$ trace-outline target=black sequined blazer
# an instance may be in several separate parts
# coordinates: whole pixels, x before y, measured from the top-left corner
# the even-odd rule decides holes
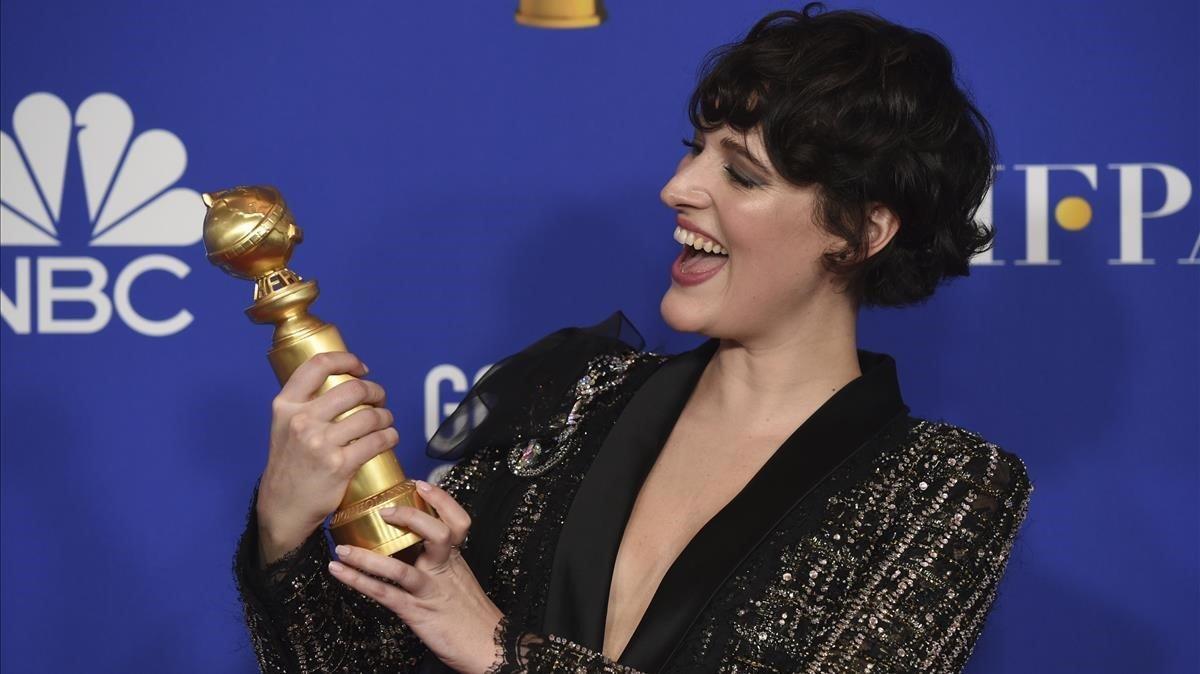
[[[462,552],[483,587],[516,629],[538,635],[528,654],[528,672],[959,673],[984,625],[1033,490],[1021,459],[959,426],[911,417],[901,397],[894,360],[886,354],[858,351],[862,375],[838,391],[791,435],[744,488],[696,534],[667,572],[617,663],[600,654],[611,575],[621,536],[638,491],[718,342],[714,339],[674,357],[644,352],[617,336],[629,327],[619,313],[598,327],[561,330],[491,368],[430,443],[430,455],[458,460],[440,482],[469,512],[474,523]],[[329,576],[330,543],[323,529],[262,572],[258,567],[254,499],[233,563],[251,640],[263,672],[449,672],[395,615]]]

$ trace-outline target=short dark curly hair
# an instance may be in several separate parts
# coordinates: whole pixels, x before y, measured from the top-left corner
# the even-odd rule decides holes
[[[973,218],[993,179],[997,155],[991,127],[956,80],[953,57],[945,45],[934,36],[888,22],[873,13],[846,10],[826,11],[822,3],[810,2],[801,11],[779,10],[760,19],[742,40],[716,48],[704,59],[698,84],[688,102],[688,117],[696,129],[711,130],[727,124],[744,134],[761,124],[763,140],[772,164],[784,179],[799,186],[819,185],[816,218],[825,230],[845,241],[846,245],[823,256],[824,267],[842,280],[857,306],[904,306],[926,300],[944,278],[969,275],[969,258],[991,247],[993,231]],[[867,259],[868,206],[873,200],[885,204],[899,216],[900,229],[885,248]]]

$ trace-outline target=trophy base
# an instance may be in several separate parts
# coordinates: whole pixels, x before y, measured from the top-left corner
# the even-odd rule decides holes
[[[389,507],[410,506],[436,516],[433,510],[418,494],[413,481],[407,480],[369,498],[338,510],[331,519],[330,530],[335,542],[364,548],[388,556],[415,545],[423,540],[421,536],[409,530],[396,527],[386,522],[379,513],[381,509]]]
[[[607,18],[602,0],[520,0],[514,19],[519,25],[541,28],[566,29],[594,27],[599,25]]]

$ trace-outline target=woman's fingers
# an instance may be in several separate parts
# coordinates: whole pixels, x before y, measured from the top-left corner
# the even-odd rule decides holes
[[[373,432],[341,448],[344,453],[344,468],[352,472],[357,470],[373,457],[396,446],[399,440],[399,433],[394,427],[390,426],[381,430]]]
[[[439,486],[418,480],[417,484],[418,490],[424,500],[435,509],[439,518],[450,529],[451,535],[450,543],[454,545],[461,545],[467,537],[471,524],[471,517],[451,495]]]
[[[376,406],[384,406],[386,399],[386,392],[380,384],[366,379],[349,379],[334,386],[309,402],[307,406],[308,413],[314,418],[322,421],[331,422],[338,416],[361,404]]]
[[[395,558],[389,557],[355,546],[339,545],[336,549],[341,561],[332,561],[329,566],[331,573],[340,581],[398,613],[403,612],[410,595],[419,595],[427,589],[428,577],[420,570]],[[382,581],[377,578],[385,578],[395,582],[399,587]]]
[[[461,544],[461,539],[453,539],[454,534],[445,522],[418,509],[408,506],[400,506],[393,509],[384,509],[380,513],[384,520],[395,526],[407,529],[416,533],[424,539],[424,550],[415,562],[422,568],[444,565],[450,557],[450,546]]]
[[[332,424],[327,431],[327,436],[332,443],[341,446],[363,437],[374,431],[385,429],[393,424],[394,418],[390,410],[384,407],[364,407],[345,418]]]
[[[282,387],[277,397],[290,402],[301,403],[309,401],[328,377],[334,374],[348,374],[361,376],[366,373],[365,365],[354,355],[348,352],[324,352],[316,355],[299,365]]]

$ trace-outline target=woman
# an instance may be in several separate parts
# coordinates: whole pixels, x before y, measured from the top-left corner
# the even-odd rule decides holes
[[[675,238],[683,244],[660,309],[671,327],[711,338],[697,349],[670,357],[641,352],[620,314],[593,328],[560,330],[492,368],[429,445],[432,456],[460,459],[438,486],[420,485],[441,519],[404,507],[386,518],[427,538],[413,565],[356,548],[341,549],[333,562],[321,525],[359,465],[397,442],[379,385],[354,381],[309,399],[328,374],[367,372],[351,354],[326,354],[299,368],[275,400],[271,452],[234,562],[251,634],[263,671],[662,672],[958,672],[968,658],[992,602],[1032,490],[1022,461],[964,428],[912,417],[902,399],[892,357],[856,349],[856,315],[861,305],[898,306],[923,301],[944,278],[968,274],[968,259],[990,245],[991,234],[972,219],[991,179],[995,154],[989,126],[955,83],[950,55],[938,40],[856,11],[818,13],[812,5],[765,16],[742,41],[714,53],[688,107],[696,135],[660,197],[677,215]],[[335,423],[330,419],[362,402],[380,406]]]

